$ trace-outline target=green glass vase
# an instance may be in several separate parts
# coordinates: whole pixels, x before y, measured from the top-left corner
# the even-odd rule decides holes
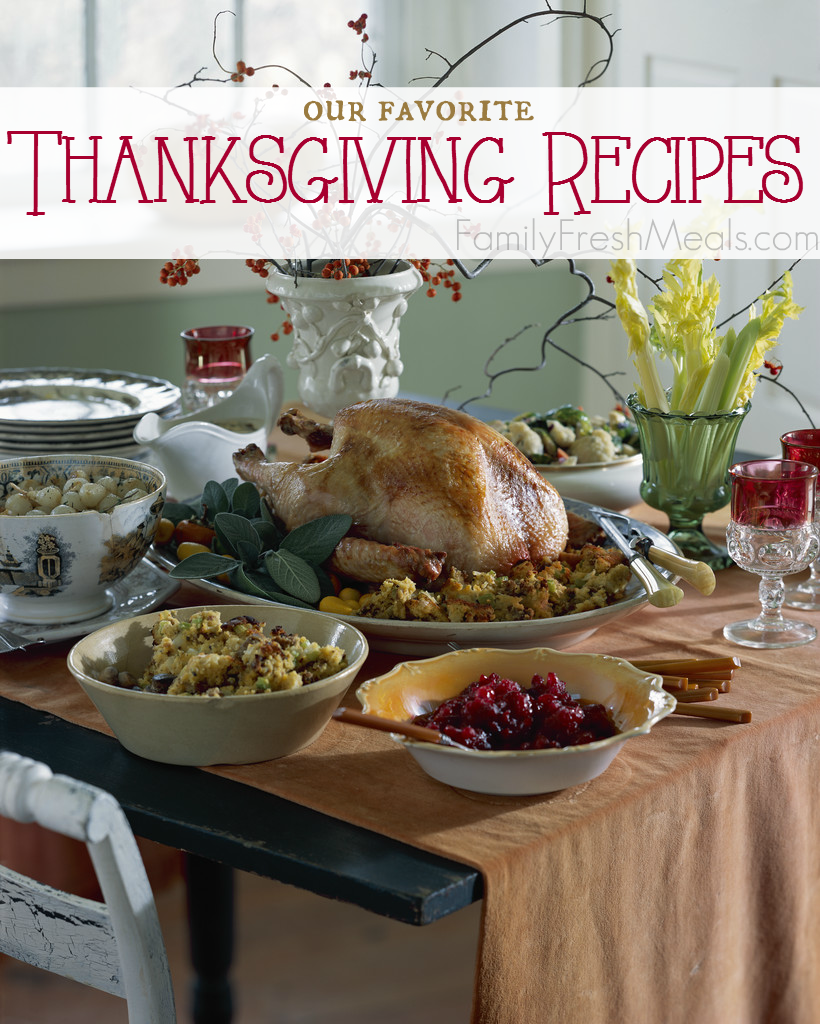
[[[643,479],[640,489],[641,496],[648,505],[665,513],[670,523],[668,534],[685,556],[705,563],[713,569],[723,569],[733,564],[725,548],[713,543],[704,533],[702,524],[705,514],[727,506],[732,493],[727,471],[733,462],[735,445],[740,428],[750,408],[750,403],[726,413],[667,413],[643,407],[634,393],[626,400],[639,432],[643,457]]]

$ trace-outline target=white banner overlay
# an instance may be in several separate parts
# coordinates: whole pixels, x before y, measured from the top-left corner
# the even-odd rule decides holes
[[[816,258],[820,253],[820,89],[406,89],[266,90],[229,86],[179,90],[21,88],[0,90],[0,258],[59,258],[64,249],[90,257],[167,259],[173,255],[298,259],[401,257],[448,259],[589,257]]]

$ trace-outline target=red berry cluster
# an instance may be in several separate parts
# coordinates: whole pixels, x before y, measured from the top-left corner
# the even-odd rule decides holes
[[[357,35],[362,36],[362,42],[367,42],[369,37],[365,30],[367,21],[367,14],[363,13],[356,21],[352,20],[348,21],[347,26],[355,31]]]
[[[250,215],[243,227],[243,231],[250,234],[254,242],[257,243],[261,241],[262,231],[262,215],[259,211]]]
[[[451,300],[457,302],[462,299],[461,282],[454,280],[455,272],[453,260],[448,259],[445,266],[434,264],[428,259],[411,259],[410,261],[420,273],[424,282],[429,285],[426,294],[431,298],[436,296],[438,285],[451,290]]]
[[[167,261],[163,266],[160,272],[160,282],[169,286],[186,285],[189,278],[200,272],[199,260],[189,258],[185,259],[179,258],[172,261]]]
[[[256,259],[249,258],[245,260],[245,265],[254,273],[263,278],[267,278],[269,276],[269,272],[267,268],[268,261],[262,258]]]
[[[367,15],[363,13],[357,20],[351,20],[347,22],[348,27],[355,31],[361,38],[362,43],[366,43],[369,37],[366,31]],[[351,70],[349,73],[349,80],[366,80],[372,77],[371,73],[365,70]]]
[[[348,259],[338,260],[329,261],[322,269],[321,276],[326,279],[331,278],[340,280],[346,277],[369,276],[370,266],[368,259]]]
[[[240,60],[236,64],[236,72],[232,73],[230,80],[234,82],[242,82],[246,76],[251,77],[255,74],[255,70],[252,66],[247,66],[244,61]]]

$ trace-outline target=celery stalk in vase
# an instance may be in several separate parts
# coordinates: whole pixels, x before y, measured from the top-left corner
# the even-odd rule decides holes
[[[732,327],[719,337],[715,329],[720,290],[715,274],[704,281],[702,260],[673,259],[665,265],[662,289],[645,310],[637,292],[635,262],[629,259],[612,262],[612,275],[616,292],[616,309],[629,341],[629,352],[639,377],[637,393],[645,408],[689,414],[726,412],[745,405],[751,398],[756,382],[756,372],[761,369],[770,349],[776,344],[786,318],[796,319],[802,310],[792,299],[792,276],[786,271],[778,288],[763,295],[760,316],[752,304],[748,323],[736,334]],[[667,396],[661,383],[659,360],[668,360],[672,370],[672,384]]]

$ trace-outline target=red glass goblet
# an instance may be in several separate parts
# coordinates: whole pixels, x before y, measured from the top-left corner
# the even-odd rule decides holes
[[[820,468],[820,429],[808,428],[786,432],[780,438],[783,458],[801,461]],[[820,559],[816,559],[811,565],[809,578],[785,589],[785,604],[791,607],[820,610]]]
[[[817,634],[815,627],[807,623],[785,619],[782,614],[785,588],[781,577],[806,569],[816,557],[820,548],[820,536],[814,522],[817,467],[798,461],[769,459],[736,464],[729,471],[732,483],[731,517],[727,532],[727,549],[734,562],[742,568],[760,576],[759,595],[761,611],[757,618],[740,621],[725,626],[723,632],[727,639],[740,645],[758,648],[775,648],[796,646],[814,640]]]
[[[252,362],[250,343],[255,330],[251,327],[226,325],[195,328],[180,332],[185,345],[185,385],[183,391],[183,399],[187,410],[192,411],[209,406],[231,394],[241,380]]]

